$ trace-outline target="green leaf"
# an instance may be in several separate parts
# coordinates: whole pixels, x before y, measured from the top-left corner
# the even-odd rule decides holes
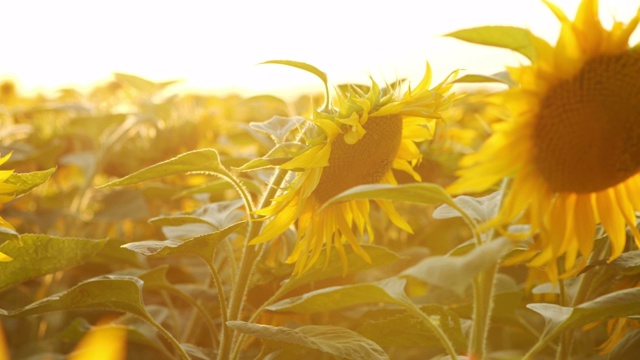
[[[433,348],[441,346],[441,342],[431,329],[425,325],[425,323],[413,315],[403,311],[396,311],[396,315],[379,320],[367,321],[359,327],[356,331],[360,334],[375,342],[381,346],[387,347],[406,346],[417,346]],[[464,334],[460,320],[457,314],[441,305],[425,305],[420,307],[421,311],[434,320],[460,353],[464,352],[467,348],[467,340]],[[365,316],[369,319],[369,313]]]
[[[220,230],[184,240],[176,240],[174,239],[161,241],[151,240],[129,243],[122,246],[122,247],[147,256],[158,257],[186,255],[202,257],[208,263],[211,259],[216,247],[219,242],[234,232],[246,227],[246,221],[241,221]]]
[[[215,226],[207,220],[200,217],[188,215],[170,215],[168,216],[161,216],[153,218],[148,220],[149,223],[158,226],[180,226],[192,224],[203,224],[208,225],[214,228]]]
[[[300,327],[295,329],[256,324],[252,324],[240,321],[230,321],[226,324],[231,328],[242,333],[255,336],[262,339],[281,343],[292,344],[312,349],[321,351],[339,358],[358,360],[364,359],[373,360],[383,360],[390,359],[385,352],[375,343],[350,330],[344,328],[332,326],[309,325]]]
[[[188,152],[177,156],[171,159],[151,166],[117,180],[98,186],[101,188],[130,185],[170,175],[189,173],[219,173],[222,171],[226,171],[221,164],[218,153],[213,149],[201,149]]]
[[[13,261],[5,262],[0,265],[0,289],[47,274],[66,269],[82,264],[96,254],[106,243],[107,239],[64,238],[38,234],[22,234],[19,240],[6,242],[0,245],[0,252],[12,257]]]
[[[510,76],[508,72],[500,72],[492,75],[488,75],[472,74],[465,75],[452,81],[452,83],[500,83],[506,85],[513,88],[516,84]]]
[[[188,355],[173,336],[159,324],[152,317],[147,311],[142,300],[142,280],[129,276],[106,275],[93,278],[80,283],[72,288],[60,293],[55,294],[19,309],[9,310],[0,309],[0,316],[21,316],[38,315],[58,311],[83,310],[87,309],[113,311],[129,313],[139,317],[153,326],[163,334],[180,354],[181,359],[189,359]]]
[[[640,250],[635,250],[623,253],[610,263],[610,265],[620,272],[621,274],[630,276],[640,274]]]
[[[379,200],[395,200],[430,205],[438,205],[444,203],[449,205],[457,209],[460,209],[449,194],[439,185],[427,183],[411,183],[409,184],[396,185],[386,184],[374,184],[357,186],[343,192],[328,200],[323,206],[324,207],[334,203],[345,201],[362,199]]]
[[[192,212],[190,215],[177,215],[175,219],[170,216],[155,219],[154,224],[162,226],[162,231],[168,239],[188,239],[213,232],[234,224],[245,217],[245,213],[239,209],[243,204],[242,200],[230,200],[206,204]]]
[[[494,321],[504,320],[509,321],[516,317],[516,312],[522,308],[522,300],[524,296],[524,291],[520,285],[512,278],[505,274],[498,272],[495,277],[494,286],[493,304],[492,317]],[[470,301],[462,303],[453,299],[455,312],[461,317],[470,319],[473,315],[473,308],[474,304]]]
[[[607,294],[573,308],[565,307],[553,304],[528,304],[527,307],[543,315],[547,321],[544,340],[548,341],[568,329],[572,328],[593,322],[607,319],[613,317],[619,317],[640,316],[640,288],[633,288],[618,291]]]
[[[69,132],[73,136],[81,136],[93,140],[97,146],[100,138],[106,134],[106,130],[110,127],[124,122],[128,119],[128,114],[107,114],[103,115],[98,115],[83,117],[76,117],[70,120],[68,126],[65,126],[65,131]]]
[[[587,323],[612,317],[640,316],[640,288],[632,288],[618,291],[605,295],[580,305],[575,308],[566,322],[570,323],[566,326],[578,326]]]
[[[281,144],[285,142],[285,140],[291,131],[297,128],[301,128],[303,123],[305,123],[306,119],[296,116],[292,117],[275,116],[268,120],[263,122],[252,122],[248,125],[253,129],[268,134],[273,139],[276,144]]]
[[[331,278],[344,276],[342,264],[337,253],[332,251],[329,261],[326,260],[326,252],[322,252],[317,261],[312,265],[311,269],[300,276],[288,280],[282,285],[289,291],[306,284]],[[347,257],[348,265],[347,274],[351,274],[365,270],[389,264],[396,261],[401,258],[398,254],[384,247],[367,244],[361,244],[362,248],[367,252],[371,259],[371,263],[366,262],[362,257],[353,252],[348,252]]]
[[[308,72],[315,75],[326,85],[328,84],[328,79],[326,74],[314,66],[303,62],[288,60],[271,60],[260,63],[263,64],[277,64],[289,66],[297,68]]]
[[[277,166],[284,164],[305,149],[304,144],[287,142],[288,143],[282,143],[276,146],[267,153],[267,154],[260,158],[253,159],[239,167],[232,169],[239,171],[248,171]]]
[[[0,308],[0,315],[9,316],[23,316],[43,314],[48,312],[87,309],[97,309],[130,313],[145,319],[150,318],[142,302],[141,290],[143,282],[139,278],[124,276],[105,275],[85,281],[63,292],[55,294],[22,308],[7,311]]]
[[[305,314],[323,311],[330,311],[356,305],[374,302],[377,303],[383,303],[402,304],[407,298],[404,292],[404,287],[407,280],[399,278],[390,278],[378,282],[330,287],[306,293],[302,295],[280,301],[267,307],[270,311],[291,312]]]
[[[113,73],[116,81],[129,86],[135,89],[140,92],[149,93],[155,92],[163,89],[170,85],[177,83],[179,81],[169,81],[157,83],[148,80],[137,76],[123,73]]]
[[[533,62],[537,57],[534,41],[535,36],[529,30],[517,27],[507,26],[483,26],[474,28],[459,30],[445,35],[461,40],[477,44],[492,46],[514,50],[526,57]]]
[[[424,282],[440,286],[451,289],[461,294],[471,282],[473,278],[484,270],[498,262],[498,260],[514,245],[511,241],[503,237],[481,245],[466,254],[459,256],[435,256],[429,257],[401,273],[402,276],[411,276]]]
[[[36,187],[46,182],[54,172],[55,172],[56,168],[50,168],[50,169],[41,171],[37,171],[26,173],[13,173],[4,181],[17,187],[14,193],[15,196],[20,196],[25,194],[29,192]]]
[[[434,210],[432,216],[437,219],[445,219],[458,217],[462,217],[462,215],[457,209],[462,209],[471,218],[480,222],[485,222],[495,217],[499,208],[500,198],[501,191],[498,191],[486,196],[478,198],[464,195],[455,197],[453,200],[457,205],[456,209],[446,203]]]
[[[117,222],[129,219],[140,220],[147,219],[151,213],[143,194],[138,189],[120,189],[109,192],[102,200],[103,208],[96,212],[94,216],[94,220],[99,221]]]
[[[171,199],[175,199],[193,196],[197,194],[201,194],[205,193],[217,196],[221,195],[226,190],[234,188],[232,184],[225,180],[217,179],[217,180],[197,186],[192,186],[173,195]],[[262,190],[255,182],[244,179],[239,179],[242,185],[250,191],[257,194],[260,194]],[[234,170],[238,170],[238,168],[233,168]]]
[[[294,61],[290,60],[269,60],[260,64],[277,64],[289,66],[303,70],[315,75],[323,82],[325,89],[325,99],[324,110],[328,110],[330,103],[328,83],[328,79],[326,74],[314,66],[303,62]]]

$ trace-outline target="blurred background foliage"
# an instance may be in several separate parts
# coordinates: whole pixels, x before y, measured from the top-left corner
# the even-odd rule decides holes
[[[324,100],[322,94],[305,94],[290,102],[270,95],[245,98],[239,95],[217,96],[174,92],[174,82],[155,82],[126,74],[114,74],[112,79],[86,92],[63,88],[53,96],[23,96],[12,82],[0,83],[0,154],[13,153],[2,169],[14,169],[17,174],[51,171],[48,181],[2,205],[0,214],[22,234],[19,245],[12,245],[16,239],[4,238],[1,249],[17,246],[32,253],[32,263],[16,262],[10,273],[0,265],[0,275],[10,278],[0,286],[0,308],[20,316],[1,317],[7,351],[13,359],[64,359],[101,323],[126,332],[126,357],[133,359],[176,358],[169,342],[145,319],[147,315],[175,336],[192,358],[214,358],[222,324],[219,301],[204,256],[193,249],[180,256],[142,256],[152,248],[134,248],[131,243],[150,240],[188,239],[242,224],[242,204],[232,186],[216,177],[202,174],[173,175],[131,186],[116,188],[98,188],[104,184],[192,150],[214,148],[224,166],[231,170],[268,155],[276,143],[255,123],[276,129],[280,123],[309,116]],[[400,202],[396,206],[415,231],[412,235],[395,228],[384,215],[375,213],[376,242],[369,250],[376,263],[342,278],[341,270],[291,289],[287,296],[305,295],[319,289],[377,281],[401,274],[427,256],[466,252],[472,235],[459,217],[433,218],[433,207]],[[382,303],[348,305],[337,304],[334,309],[313,308],[301,311],[281,305],[263,311],[256,323],[275,326],[328,325],[345,327],[382,346],[392,359],[426,359],[442,352],[437,339],[426,327],[402,310]],[[434,140],[420,144],[424,160],[416,167],[424,181],[444,186],[453,181],[456,164],[462,155],[475,151],[491,132],[491,125],[508,117],[500,105],[486,90],[475,89],[453,105],[435,131]],[[496,281],[495,317],[488,342],[493,349],[526,349],[534,344],[545,321],[524,308],[527,302],[555,299],[554,291],[527,292],[536,285],[535,276],[521,265],[502,269]],[[461,291],[431,284],[407,275],[406,291],[424,312],[439,318],[459,353],[465,352],[473,297],[468,286]],[[291,273],[292,266],[284,263],[296,236],[287,233],[281,240],[269,242],[253,277],[247,300],[248,316],[278,290]],[[233,279],[243,243],[242,234],[234,231],[212,256],[226,292]],[[103,287],[121,301],[73,305],[90,298],[103,274],[145,280],[139,294]],[[274,341],[262,343],[254,339],[244,345],[242,358],[253,358],[272,349],[285,350],[271,358],[290,358],[303,354],[308,358],[331,358],[337,355]],[[267,168],[235,173],[255,199],[262,193],[273,169]],[[579,340],[590,344],[603,342],[607,335],[602,327],[584,333]],[[65,291],[76,299],[61,305],[51,301],[51,296]],[[401,183],[413,182],[410,177],[396,174]],[[47,306],[60,306],[64,311],[46,312]],[[508,352],[501,358],[517,358]],[[144,311],[137,307],[143,301]]]

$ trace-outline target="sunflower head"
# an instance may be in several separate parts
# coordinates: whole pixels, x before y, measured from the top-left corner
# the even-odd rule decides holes
[[[309,269],[317,259],[323,246],[329,253],[334,246],[342,258],[345,272],[347,268],[344,244],[348,243],[364,260],[371,261],[359,244],[364,239],[373,240],[373,233],[369,218],[369,200],[351,201],[326,205],[327,201],[342,192],[358,185],[396,182],[392,170],[406,171],[419,181],[420,177],[412,168],[423,158],[415,143],[429,139],[433,136],[433,127],[440,114],[453,100],[453,95],[449,94],[451,83],[444,81],[431,89],[431,71],[428,65],[425,75],[417,86],[401,93],[397,83],[381,87],[372,78],[370,86],[349,85],[336,88],[337,96],[309,119],[312,130],[305,132],[305,150],[280,167],[293,171],[297,174],[282,193],[274,199],[271,205],[256,213],[273,218],[251,243],[260,243],[277,237],[297,220],[298,238],[292,254],[287,261],[296,264],[295,273],[301,273]],[[377,201],[378,205],[386,212],[394,223],[407,231],[411,231],[410,227],[397,213],[391,204],[385,201]]]
[[[532,233],[537,233],[533,247],[523,257],[530,265],[544,267],[553,281],[558,280],[560,258],[567,277],[582,268],[592,250],[596,225],[601,223],[607,231],[611,242],[611,260],[619,255],[625,247],[625,226],[629,226],[639,244],[640,238],[635,226],[635,211],[640,210],[640,161],[638,155],[640,149],[640,53],[629,45],[629,39],[640,20],[640,11],[626,24],[615,22],[611,29],[605,29],[599,21],[597,0],[582,0],[574,21],[570,20],[557,6],[545,1],[561,23],[561,31],[555,47],[524,29],[509,28],[527,40],[526,44],[506,44],[500,39],[480,43],[505,47],[521,52],[531,60],[531,64],[509,69],[510,76],[519,84],[502,93],[513,120],[495,126],[494,133],[477,152],[462,159],[459,180],[448,188],[452,193],[486,191],[502,178],[514,178],[496,219],[489,224],[501,228],[518,219],[531,224]]]

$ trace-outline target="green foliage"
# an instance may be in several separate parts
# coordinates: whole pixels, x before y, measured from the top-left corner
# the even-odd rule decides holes
[[[171,159],[146,168],[125,177],[108,183],[100,187],[109,187],[130,185],[166,176],[178,174],[191,173],[217,173],[223,170],[218,153],[212,149],[201,149],[182,154]]]
[[[509,49],[520,53],[531,61],[535,61],[537,56],[536,49],[536,42],[543,42],[543,40],[539,39],[529,30],[521,28],[509,26],[485,26],[475,28],[459,30],[446,35],[458,39],[477,44],[493,46]]]
[[[87,261],[105,246],[106,239],[98,240],[78,238],[61,238],[38,234],[22,234],[19,241],[8,241],[0,245],[0,251],[10,256],[15,260],[2,264],[0,268],[0,290],[19,283],[44,275],[71,268]]]
[[[231,95],[225,97],[172,93],[173,81],[157,82],[126,74],[115,74],[113,80],[84,94],[68,88],[53,99],[20,97],[20,105],[2,104],[0,123],[13,136],[2,140],[13,157],[2,167],[17,170],[5,180],[14,187],[14,199],[2,205],[2,215],[15,229],[1,228],[0,252],[14,259],[0,264],[0,315],[11,358],[66,358],[93,331],[103,326],[125,330],[128,359],[213,359],[226,353],[233,359],[345,358],[350,359],[437,358],[468,353],[479,308],[489,309],[487,348],[507,352],[512,359],[538,355],[550,359],[567,333],[595,347],[573,347],[575,357],[597,357],[595,346],[606,341],[606,321],[623,317],[631,327],[612,350],[610,359],[637,354],[639,303],[640,252],[633,246],[614,261],[608,261],[606,237],[598,235],[594,253],[583,272],[558,284],[541,283],[538,271],[521,265],[502,266],[503,261],[528,248],[528,241],[516,243],[496,231],[484,231],[477,226],[491,220],[500,208],[502,191],[484,196],[450,196],[444,189],[451,182],[457,158],[475,149],[487,135],[488,124],[476,125],[492,108],[483,101],[456,102],[446,125],[438,126],[433,141],[420,145],[424,160],[415,167],[426,182],[417,183],[396,173],[400,185],[371,184],[354,187],[330,199],[324,206],[354,200],[392,200],[415,234],[398,231],[375,204],[370,207],[372,241],[359,243],[369,260],[345,246],[344,260],[338,251],[322,251],[308,271],[291,277],[292,265],[287,260],[298,238],[295,224],[278,237],[258,246],[247,245],[267,221],[254,212],[285,192],[292,175],[277,168],[309,148],[302,140],[319,130],[304,119],[314,112],[307,97],[291,104],[272,96],[243,97]],[[456,31],[448,36],[475,43],[512,49],[532,60],[545,43],[526,30],[512,27],[488,27]],[[505,73],[490,75],[465,75],[457,83],[491,82],[514,85]],[[316,75],[328,87],[327,75],[309,64],[276,59],[265,63],[291,66]],[[345,83],[336,88],[367,93],[371,87]],[[404,84],[399,80],[380,92],[386,94]],[[575,331],[588,323],[592,330]],[[471,133],[472,141],[460,141]]]
[[[341,327],[312,325],[302,326],[295,329],[245,323],[237,321],[227,323],[232,328],[243,333],[253,335],[268,342],[267,348],[278,349],[275,355],[275,359],[287,359],[292,354],[296,354],[295,350],[291,345],[314,349],[334,356],[338,358],[351,359],[389,359],[385,352],[375,343],[350,330]]]

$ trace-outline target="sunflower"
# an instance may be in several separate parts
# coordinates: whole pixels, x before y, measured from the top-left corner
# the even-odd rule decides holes
[[[258,210],[257,214],[271,218],[251,244],[259,244],[275,238],[297,221],[297,241],[286,263],[295,263],[294,274],[301,274],[306,271],[316,262],[324,247],[329,258],[332,247],[336,248],[346,273],[347,267],[345,244],[349,244],[354,251],[366,261],[371,262],[370,257],[360,245],[363,238],[373,242],[374,234],[369,217],[370,205],[369,200],[355,200],[325,205],[328,200],[342,192],[358,185],[382,183],[396,184],[392,169],[403,171],[411,175],[416,181],[420,181],[420,175],[412,169],[421,159],[421,154],[415,143],[432,138],[435,121],[440,118],[440,111],[448,107],[454,96],[448,93],[452,84],[446,80],[431,89],[431,69],[427,63],[426,73],[418,85],[399,96],[391,85],[381,89],[373,79],[371,87],[353,86],[340,90],[332,108],[326,111],[315,112],[309,121],[316,135],[306,137],[306,148],[303,152],[280,167],[284,169],[294,171],[296,175],[280,195],[273,199],[270,206]],[[384,211],[395,225],[411,233],[411,227],[397,212],[391,202],[376,200],[377,205]]]
[[[640,10],[628,24],[616,22],[609,31],[603,27],[598,17],[598,1],[583,0],[579,6],[575,20],[571,21],[561,10],[552,4],[545,2],[561,23],[561,31],[555,48],[531,34],[536,56],[532,64],[508,69],[511,77],[520,84],[504,92],[504,100],[514,118],[495,126],[494,132],[477,153],[466,156],[460,161],[459,179],[447,189],[454,194],[487,190],[503,177],[512,177],[511,186],[495,219],[487,225],[502,228],[518,219],[530,224],[532,232],[537,234],[532,247],[519,259],[544,268],[551,279],[556,282],[559,276],[569,276],[582,269],[592,249],[597,224],[601,224],[608,233],[611,247],[610,260],[623,253],[626,240],[626,226],[630,229],[638,245],[640,238],[636,225],[635,211],[640,210],[640,90],[640,53],[627,44],[640,19]],[[556,261],[564,255],[563,263]]]
[[[15,197],[11,194],[18,188],[14,185],[5,182],[9,176],[13,173],[13,170],[0,170],[0,210],[1,208],[1,204],[5,203],[13,199]],[[0,216],[0,228],[10,229],[12,232],[16,229],[8,222]],[[0,262],[12,261],[11,257],[1,252],[0,253]],[[0,158],[0,165],[4,164],[9,158],[12,154],[8,154]]]

